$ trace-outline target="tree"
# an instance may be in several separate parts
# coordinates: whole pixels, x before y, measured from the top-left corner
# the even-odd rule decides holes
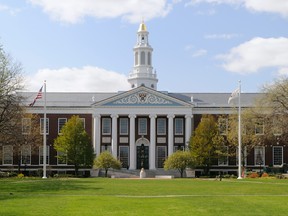
[[[209,174],[210,167],[213,163],[213,159],[217,159],[220,156],[224,156],[222,154],[223,145],[225,142],[224,137],[219,134],[219,130],[218,125],[215,119],[212,115],[204,115],[201,119],[201,121],[197,127],[193,136],[191,137],[189,146],[195,161],[198,166],[204,166],[204,170],[205,174]]]
[[[122,166],[120,161],[114,158],[110,152],[106,151],[104,151],[94,160],[94,164],[95,168],[101,169],[99,168],[105,169],[105,177],[107,177],[108,171],[109,168],[116,169],[120,169]]]
[[[94,157],[93,150],[90,139],[87,133],[84,128],[83,123],[79,117],[80,116],[72,116],[66,123],[61,130],[59,136],[55,139],[54,144],[55,149],[60,153],[57,157],[61,160],[65,161],[65,160],[69,163],[74,165],[75,171],[75,175],[78,175],[78,171],[80,167],[91,166],[93,165],[93,161]]]
[[[164,165],[164,169],[166,170],[173,169],[177,169],[179,172],[181,176],[181,178],[183,178],[183,174],[185,169],[189,167],[193,167],[194,165],[194,161],[192,157],[191,152],[185,151],[177,151],[171,155],[165,160]]]
[[[14,62],[10,56],[6,54],[1,45],[0,46],[0,137],[3,139],[14,129],[17,123],[17,120],[21,119],[24,112],[22,104],[23,98],[18,92],[24,89],[21,64]]]

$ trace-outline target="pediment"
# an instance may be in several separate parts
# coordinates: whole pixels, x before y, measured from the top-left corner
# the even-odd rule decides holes
[[[172,97],[164,93],[153,90],[142,86],[135,89],[122,93],[111,98],[105,100],[98,103],[94,104],[94,106],[126,106],[124,107],[131,106],[184,106],[189,106],[191,105],[183,101]]]

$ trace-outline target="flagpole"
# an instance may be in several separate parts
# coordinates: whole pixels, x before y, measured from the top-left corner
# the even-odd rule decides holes
[[[43,134],[43,177],[41,178],[45,179],[47,178],[46,173],[46,159],[47,155],[46,134],[46,79],[44,82],[44,117]]]
[[[239,80],[239,86],[238,109],[238,178],[236,179],[242,179],[241,174],[242,157],[241,156],[242,152],[241,137],[241,80]]]

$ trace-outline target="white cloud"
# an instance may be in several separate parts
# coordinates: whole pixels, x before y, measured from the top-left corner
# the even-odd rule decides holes
[[[272,67],[276,67],[280,71],[288,67],[288,51],[288,38],[261,38],[257,37],[238,46],[231,49],[228,54],[218,56],[219,58],[224,60],[223,66],[225,70],[238,73],[244,74],[255,73],[262,69]]]
[[[278,75],[281,76],[288,76],[288,67],[284,67],[286,68],[282,68],[278,71]]]
[[[96,67],[86,66],[82,68],[68,68],[66,67],[58,69],[42,69],[38,71],[34,76],[27,77],[28,87],[27,91],[38,91],[44,80],[48,81],[47,82],[47,91],[54,92],[116,92],[120,90],[128,90],[129,86],[126,75],[120,74],[116,72],[110,71]]]
[[[42,7],[44,12],[47,13],[54,19],[69,23],[76,23],[80,21],[87,16],[98,18],[110,18],[121,17],[127,20],[132,23],[139,22],[144,18],[145,20],[149,20],[156,17],[164,17],[171,11],[173,4],[180,2],[179,0],[168,3],[168,0],[132,0],[106,0],[104,1],[90,0],[28,0],[31,4],[36,5]]]
[[[224,4],[239,5],[244,7],[248,9],[249,10],[261,12],[277,13],[280,14],[285,17],[288,17],[288,4],[287,0],[276,0],[278,1],[272,0],[192,0],[188,3],[186,3],[186,6],[192,6],[199,3],[206,2],[204,3]]]
[[[192,54],[192,57],[198,57],[203,56],[207,54],[207,50],[203,49],[200,49],[196,51]]]
[[[3,12],[7,12],[11,15],[13,15],[11,16],[15,15],[21,11],[21,9],[17,8],[13,8],[9,6],[2,4],[0,4],[0,12],[3,11]]]

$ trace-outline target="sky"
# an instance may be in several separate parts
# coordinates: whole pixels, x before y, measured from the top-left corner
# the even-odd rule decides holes
[[[47,92],[115,92],[129,90],[130,88],[126,78],[133,68],[133,48],[136,43],[136,34],[140,23],[143,19],[149,32],[149,43],[153,47],[152,66],[157,71],[158,83],[158,90],[171,92],[212,93],[231,92],[238,87],[240,80],[242,92],[260,92],[263,86],[288,75],[288,0],[131,0],[0,0],[0,43],[5,51],[17,62],[21,63],[25,80],[26,91],[38,91],[45,79],[47,83]]]

